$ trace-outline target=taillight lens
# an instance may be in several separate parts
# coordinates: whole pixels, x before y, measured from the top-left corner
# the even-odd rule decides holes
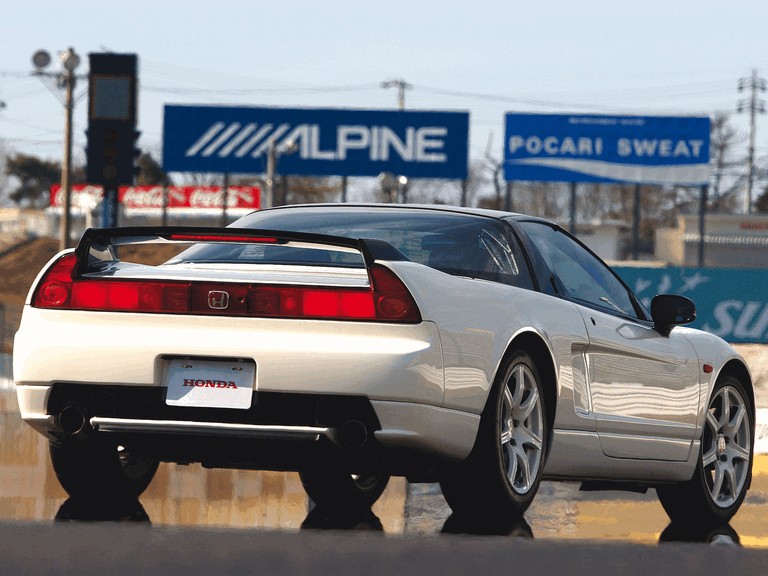
[[[400,279],[390,269],[376,264],[370,268],[371,288],[341,288],[198,282],[190,282],[73,278],[73,272],[77,263],[75,254],[68,254],[59,259],[43,277],[32,298],[33,306],[40,308],[125,312],[263,317],[308,319],[359,320],[414,323],[421,322],[419,310],[410,293]]]
[[[375,264],[370,269],[370,273],[373,290],[377,319],[383,321],[390,321],[416,323],[421,321],[420,312],[411,294],[401,280],[389,269],[381,265]]]
[[[72,284],[72,275],[78,259],[74,253],[70,253],[63,256],[58,260],[54,264],[47,272],[38,285],[32,300],[33,305],[37,307],[46,308],[68,307],[71,294]]]

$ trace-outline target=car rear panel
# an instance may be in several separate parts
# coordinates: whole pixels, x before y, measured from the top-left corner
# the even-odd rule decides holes
[[[383,400],[441,403],[443,390],[441,357],[437,330],[431,322],[409,325],[309,320],[225,317],[45,310],[26,306],[14,349],[14,373],[17,386],[45,385],[63,380],[85,384],[163,386],[162,378],[167,361],[173,357],[233,358],[253,361],[256,365],[256,391],[312,392],[323,391],[336,394],[367,394]],[[393,380],[391,374],[399,374],[402,378]]]
[[[402,454],[390,459],[378,449],[456,460],[465,457],[473,445],[478,416],[442,409],[445,374],[437,325],[428,321],[413,323],[246,317],[43,309],[27,304],[15,340],[14,373],[22,418],[51,439],[62,437],[62,410],[75,402],[94,429],[120,435],[124,439],[160,451],[162,457],[174,461],[200,461],[212,466],[246,466],[295,469],[316,460],[325,461],[337,451],[342,431],[361,424],[367,449],[341,455],[366,462],[391,461],[392,471],[409,460]],[[169,364],[177,359],[234,360],[255,365],[253,404],[248,410],[188,408],[168,405],[165,398]],[[271,268],[261,278],[255,271],[194,271],[195,280],[216,280],[225,289],[228,281],[265,279],[282,284],[301,283],[362,287],[369,282],[364,270]],[[122,278],[186,278],[180,267],[169,274],[162,268],[135,267],[123,272]],[[243,442],[263,446],[257,451],[238,452]],[[444,439],[445,430],[456,431]]]

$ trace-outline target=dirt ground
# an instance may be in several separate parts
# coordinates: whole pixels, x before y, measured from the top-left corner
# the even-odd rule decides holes
[[[31,285],[38,273],[49,260],[58,252],[58,240],[53,238],[38,238],[28,242],[23,242],[0,258],[0,307],[2,319],[2,329],[0,333],[2,344],[0,351],[11,354],[13,337],[18,326],[24,301]]]

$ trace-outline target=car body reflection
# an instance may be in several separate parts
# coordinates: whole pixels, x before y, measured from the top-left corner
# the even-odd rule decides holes
[[[53,520],[57,522],[105,522],[140,523],[151,525],[150,517],[139,500],[135,498],[69,498],[62,503]],[[312,530],[385,531],[381,520],[371,508],[366,506],[316,506],[312,505],[300,527],[301,530]],[[483,536],[501,536],[528,539],[534,538],[533,529],[526,518],[510,516],[465,516],[452,514],[445,519],[440,534]],[[659,544],[672,543],[702,543],[714,545],[741,546],[739,534],[730,524],[677,524],[671,523],[661,533],[658,540]]]
[[[370,507],[363,506],[353,507],[340,507],[314,506],[309,512],[306,518],[301,525],[301,529],[336,530],[360,530],[383,531],[382,522]]]
[[[54,521],[61,522],[67,521],[86,522],[133,522],[150,524],[150,519],[144,508],[137,498],[69,498],[62,503],[54,517]]]
[[[440,533],[486,536],[505,536],[531,539],[534,537],[532,529],[524,517],[509,516],[505,517],[487,517],[465,516],[451,514],[446,520]]]
[[[659,540],[660,543],[671,542],[697,542],[718,545],[741,546],[740,537],[730,524],[680,524],[670,523],[661,534]]]

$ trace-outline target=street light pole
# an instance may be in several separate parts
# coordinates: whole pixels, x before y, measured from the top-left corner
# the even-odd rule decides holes
[[[273,138],[267,148],[267,162],[265,183],[266,185],[265,204],[264,208],[269,208],[273,207],[274,199],[274,182],[276,174],[278,160],[280,156],[292,154],[298,150],[298,145],[296,141],[291,139],[283,141],[279,147]]]
[[[269,142],[267,152],[266,187],[265,208],[270,208],[273,206],[274,186],[274,182],[277,160],[277,148],[274,139]]]

